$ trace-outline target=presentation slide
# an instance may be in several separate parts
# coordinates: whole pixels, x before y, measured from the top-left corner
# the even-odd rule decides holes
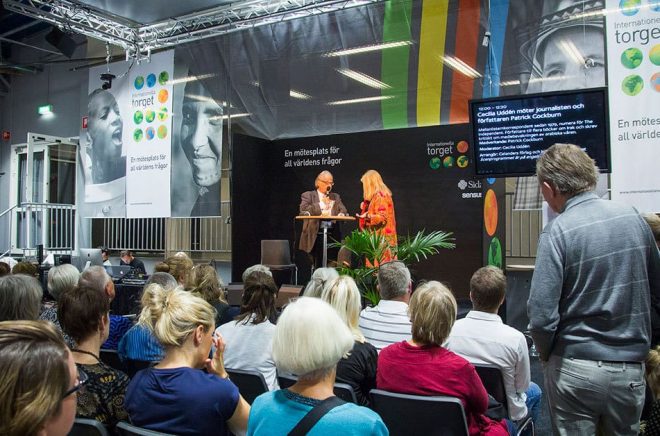
[[[596,162],[601,171],[610,171],[609,156],[606,96],[604,89],[595,89],[564,93],[541,94],[475,101],[471,102],[472,125],[474,138],[475,166],[477,175],[507,176],[534,175],[536,161],[543,151],[556,143],[571,143],[582,147]]]

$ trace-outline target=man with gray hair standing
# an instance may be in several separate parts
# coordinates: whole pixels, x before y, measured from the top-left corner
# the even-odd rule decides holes
[[[408,314],[408,304],[412,290],[412,284],[410,272],[402,261],[391,261],[380,265],[378,272],[378,287],[381,299],[377,306],[365,308],[360,314],[359,327],[368,342],[375,346],[379,351],[391,344],[410,339],[412,335],[410,318]]]
[[[649,228],[637,212],[631,207],[600,199],[592,192],[596,186],[597,169],[592,159],[579,147],[569,144],[554,144],[537,161],[537,176],[544,198],[552,209],[560,215],[545,227],[540,237],[528,305],[531,333],[544,365],[544,379],[550,407],[554,435],[589,435],[597,433],[597,426],[604,426],[609,434],[636,435],[645,394],[644,361],[649,349],[651,337],[650,309],[660,298],[660,257]]]

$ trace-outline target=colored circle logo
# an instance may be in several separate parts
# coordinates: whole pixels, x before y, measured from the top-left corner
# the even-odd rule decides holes
[[[460,155],[456,160],[456,163],[459,168],[466,168],[468,165],[469,161],[468,157],[464,155]]]
[[[500,242],[498,238],[494,237],[491,241],[489,245],[488,252],[488,265],[491,265],[501,269],[502,267],[502,247]]]
[[[620,0],[619,4],[619,8],[622,14],[628,16],[632,16],[636,14],[639,10],[641,4],[641,0]]]
[[[660,92],[660,72],[653,74],[650,81],[651,85],[651,86],[656,92]]]
[[[649,5],[651,10],[655,12],[660,12],[660,0],[648,0]]]
[[[465,141],[460,141],[457,145],[457,151],[460,153],[466,153],[469,147],[468,143]]]
[[[142,76],[137,76],[134,81],[134,87],[138,90],[142,89],[144,85],[144,77]]]
[[[486,178],[487,182],[489,185],[493,185],[495,183],[496,179],[497,178]]]
[[[660,66],[660,44],[655,44],[657,45],[653,46],[649,52],[649,58],[651,62],[655,65]]]
[[[145,118],[148,123],[150,123],[154,121],[155,117],[155,111],[148,109],[145,113]]]
[[[167,71],[163,71],[159,74],[158,79],[159,84],[163,86],[166,85],[169,79],[169,74]]]
[[[135,124],[138,125],[143,121],[143,115],[142,111],[139,110],[135,112],[133,118]]]
[[[441,159],[438,157],[434,157],[430,159],[429,164],[430,168],[434,170],[437,170],[441,165]]]
[[[140,142],[143,138],[143,133],[142,129],[135,129],[135,131],[133,133],[133,138],[135,142]]]
[[[453,156],[446,156],[443,160],[442,162],[444,167],[447,168],[453,167],[454,165],[454,160]]]
[[[498,208],[497,199],[495,193],[492,189],[488,189],[486,193],[484,204],[484,223],[486,232],[489,236],[493,236],[497,230],[498,220]]]
[[[644,84],[643,79],[638,75],[630,75],[623,79],[621,86],[623,92],[630,96],[634,96],[638,94],[642,91]]]
[[[147,76],[146,81],[147,85],[149,88],[153,87],[156,83],[156,78],[155,74],[152,73]]]
[[[161,89],[158,93],[158,100],[160,103],[164,103],[167,102],[169,95],[168,91],[165,89]]]
[[[147,140],[151,140],[154,138],[155,134],[154,128],[152,127],[148,127],[145,132],[145,133]]]
[[[621,55],[621,62],[623,66],[629,69],[633,69],[638,67],[642,63],[643,59],[643,54],[638,48],[632,47],[623,51]]]
[[[168,117],[168,111],[166,107],[161,107],[157,114],[158,116],[159,121],[165,121]]]
[[[161,125],[160,127],[159,125],[157,132],[158,138],[163,139],[167,137],[167,128],[165,125]]]

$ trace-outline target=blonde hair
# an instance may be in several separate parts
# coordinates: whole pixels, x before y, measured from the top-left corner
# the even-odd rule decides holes
[[[656,346],[656,347],[650,350],[647,356],[646,361],[646,379],[649,386],[653,393],[654,399],[660,399],[660,346]]]
[[[317,298],[302,297],[287,305],[277,322],[272,347],[272,355],[278,370],[297,374],[301,380],[319,380],[336,368],[337,362],[348,352],[353,348],[354,342],[353,335],[337,313],[329,304]]]
[[[167,258],[164,262],[169,266],[169,273],[176,279],[179,284],[185,284],[194,265],[191,259],[187,257],[176,256],[172,256]]]
[[[412,337],[415,342],[421,345],[434,345],[441,346],[447,338],[455,321],[457,312],[457,304],[455,299],[451,292],[446,286],[439,282],[435,281],[430,281],[423,284],[416,289],[412,296],[408,310],[412,324]]]
[[[354,279],[348,276],[341,276],[328,283],[323,290],[321,298],[332,306],[349,328],[355,340],[364,344],[365,338],[359,328],[359,316],[361,308],[361,296]]]
[[[657,214],[651,213],[643,213],[642,216],[651,229],[652,233],[657,244],[660,246],[660,218]]]
[[[377,171],[373,170],[367,170],[362,176],[360,180],[363,185],[363,199],[369,201],[370,201],[375,194],[379,192],[392,196],[391,190],[387,187],[383,181],[381,175]]]
[[[207,302],[201,298],[186,291],[180,286],[170,291],[164,289],[158,284],[154,283],[145,288],[142,300],[143,308],[139,318],[140,324],[147,326],[154,334],[161,344],[166,347],[170,346],[179,347],[183,345],[190,334],[200,325],[204,326],[207,331],[215,327],[215,309]]]
[[[336,279],[339,275],[336,269],[326,267],[322,268],[317,268],[313,273],[309,282],[306,286],[302,294],[307,297],[312,297],[321,298],[325,285],[330,281]]]
[[[186,290],[202,298],[206,301],[212,304],[219,301],[226,304],[228,304],[224,296],[224,292],[222,288],[223,284],[216,270],[213,266],[204,264],[205,265],[198,265],[193,268],[190,274]]]
[[[5,321],[0,323],[0,398],[0,434],[10,436],[35,435],[43,428],[47,420],[61,412],[61,402],[71,383],[68,364],[69,351],[61,336],[52,323],[44,321]]]

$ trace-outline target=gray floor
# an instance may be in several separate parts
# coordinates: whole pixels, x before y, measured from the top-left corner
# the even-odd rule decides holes
[[[530,356],[530,360],[531,378],[533,382],[537,383],[543,392],[541,407],[541,411],[539,419],[535,424],[535,432],[537,436],[548,436],[552,434],[549,410],[543,380],[542,367],[540,362],[537,357]]]

